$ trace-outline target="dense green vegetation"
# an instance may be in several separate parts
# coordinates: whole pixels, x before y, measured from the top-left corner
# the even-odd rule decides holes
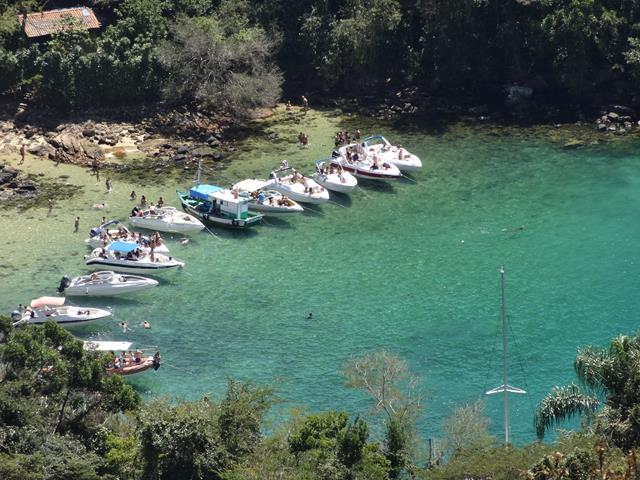
[[[563,434],[554,445],[537,443],[521,447],[504,447],[488,432],[481,402],[457,408],[446,423],[441,454],[428,455],[414,432],[414,422],[420,412],[420,399],[416,394],[415,379],[403,361],[388,352],[381,351],[350,359],[345,365],[346,384],[369,394],[373,400],[369,420],[337,411],[307,414],[292,412],[291,418],[265,435],[262,429],[265,414],[277,399],[271,389],[230,380],[225,395],[218,400],[207,397],[191,402],[174,402],[158,399],[145,402],[118,376],[106,376],[104,368],[111,361],[104,353],[83,351],[81,343],[56,323],[12,329],[10,319],[0,316],[0,477],[4,480],[43,480],[47,479],[110,480],[158,479],[213,480],[384,480],[400,478],[439,479],[625,479],[638,478],[637,438],[632,430],[611,435],[612,429],[619,427],[618,415],[603,415],[598,426],[579,433]],[[611,376],[628,385],[629,376],[635,376],[637,357],[634,350],[640,339],[616,339],[608,352],[581,351],[582,366],[579,370],[597,372],[604,364],[621,374]],[[624,405],[635,412],[640,398],[627,388],[620,395],[606,394],[609,412],[619,411]],[[372,430],[381,432],[377,439]]]
[[[640,9],[634,0],[343,0],[339,1],[297,0],[87,0],[85,4],[94,8],[104,26],[99,32],[69,31],[36,40],[26,39],[16,14],[77,5],[69,1],[0,0],[0,90],[22,99],[24,95],[59,108],[153,100],[163,97],[174,102],[194,102],[207,109],[229,110],[237,114],[255,106],[268,105],[280,96],[283,79],[286,96],[305,94],[370,97],[392,93],[391,87],[417,86],[434,97],[482,102],[505,99],[505,87],[512,85],[532,86],[536,98],[575,105],[617,100],[634,105],[639,103],[640,55]]]

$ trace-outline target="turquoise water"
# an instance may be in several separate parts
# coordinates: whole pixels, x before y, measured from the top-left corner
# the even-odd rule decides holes
[[[115,319],[74,330],[80,335],[132,340],[161,347],[164,363],[161,369],[131,381],[146,396],[196,398],[204,394],[222,395],[228,378],[240,378],[275,386],[285,402],[274,411],[275,422],[295,405],[312,411],[339,409],[365,414],[371,405],[365,394],[345,388],[341,368],[349,357],[385,347],[401,356],[421,379],[426,404],[418,426],[423,437],[441,437],[441,423],[457,405],[483,397],[483,391],[501,384],[499,265],[505,264],[507,309],[510,322],[511,383],[530,392],[525,396],[511,396],[512,439],[519,444],[533,439],[532,408],[554,385],[573,381],[572,362],[578,345],[604,344],[616,334],[636,332],[640,265],[637,259],[640,194],[640,141],[630,139],[568,151],[545,129],[520,130],[455,126],[435,133],[416,129],[399,132],[378,124],[393,141],[399,141],[423,159],[424,170],[397,183],[363,185],[351,195],[286,221],[271,220],[248,235],[216,231],[217,238],[203,232],[185,246],[170,238],[171,254],[187,263],[185,270],[162,276],[161,286],[145,294],[92,303],[113,306]],[[87,206],[87,198],[109,200],[106,216],[124,216],[132,206],[127,199],[131,185],[122,184],[108,197],[100,186],[88,187],[83,197],[58,206],[51,217],[44,212],[29,212],[28,232],[14,212],[3,212],[0,235],[0,258],[10,267],[1,271],[0,303],[7,309],[28,298],[52,293],[61,275],[83,273],[81,236],[71,234],[74,213],[81,213],[83,227],[103,215]],[[332,144],[331,132],[341,127],[341,119],[317,115],[296,122],[267,127],[267,133],[241,142],[232,164],[216,178],[223,181],[266,174],[285,154],[293,165],[309,165]],[[502,432],[501,397],[485,398],[493,433]],[[301,150],[288,139],[302,128],[311,133],[311,149]],[[174,184],[145,187],[150,199],[160,194],[175,201]],[[124,335],[117,326],[124,319],[132,330]],[[275,131],[283,140],[268,141],[266,134]],[[137,325],[149,319],[154,329],[144,330]],[[47,258],[45,249],[53,247],[55,254]],[[80,180],[89,178],[69,168]]]

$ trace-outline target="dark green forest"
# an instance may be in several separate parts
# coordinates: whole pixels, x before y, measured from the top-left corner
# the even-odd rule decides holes
[[[25,98],[62,109],[152,101],[162,98],[172,103],[196,105],[201,108],[237,113],[303,94],[318,98],[351,98],[374,99],[406,87],[414,87],[433,98],[470,103],[504,102],[507,88],[514,85],[531,88],[537,101],[578,107],[616,102],[632,106],[639,105],[638,82],[640,75],[640,2],[633,0],[151,0],[86,0],[83,4],[93,8],[103,26],[98,32],[72,29],[42,38],[29,40],[21,29],[18,14],[79,5],[77,1],[0,0],[0,91],[11,98]]]

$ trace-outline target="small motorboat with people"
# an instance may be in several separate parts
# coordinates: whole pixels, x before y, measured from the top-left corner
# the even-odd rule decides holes
[[[262,214],[266,216],[273,216],[288,215],[292,213],[299,213],[304,210],[301,205],[281,193],[277,191],[268,189],[269,184],[266,180],[256,179],[247,179],[233,185],[232,188],[238,191],[240,196],[249,199],[248,207],[250,211],[254,211]]]
[[[105,318],[112,315],[110,311],[102,309],[90,307],[81,307],[70,305],[65,305],[66,299],[63,297],[58,297],[44,296],[31,301],[29,306],[23,309],[12,311],[11,318],[14,326],[26,324],[42,324],[50,320],[52,320],[64,326],[72,326],[84,324]]]
[[[157,370],[161,364],[161,359],[160,352],[154,347],[132,349],[133,342],[121,341],[106,341],[90,340],[83,342],[83,348],[87,351],[96,351],[109,353],[112,358],[112,365],[106,368],[106,374],[129,375],[137,374],[152,369]]]
[[[382,163],[386,162],[395,165],[403,172],[410,172],[418,170],[422,168],[422,162],[417,156],[405,150],[401,144],[392,145],[386,138],[381,135],[374,135],[368,137],[363,140],[363,146],[369,158],[376,154]]]
[[[103,270],[111,270],[117,272],[140,274],[153,274],[168,270],[184,267],[184,263],[164,254],[157,254],[153,251],[146,253],[139,248],[139,245],[133,242],[113,242],[106,247],[102,247],[94,249],[91,254],[85,257],[87,265]]]
[[[287,167],[272,171],[268,182],[270,188],[281,193],[294,200],[301,203],[320,204],[325,203],[329,201],[329,193],[327,189],[320,185],[314,180],[301,174],[296,170],[287,166]],[[292,173],[282,176],[277,175],[284,172],[288,174],[289,170]]]
[[[340,147],[339,149],[333,151],[331,158],[331,163],[335,166],[340,166],[345,170],[360,178],[371,180],[387,180],[400,178],[402,175],[398,167],[388,162],[381,160],[375,153],[369,156],[361,144],[356,143]]]
[[[204,224],[197,218],[174,207],[165,206],[159,207],[150,206],[148,209],[141,210],[134,206],[128,221],[135,227],[165,232],[178,233],[184,233],[199,232],[204,228]]]
[[[109,296],[118,295],[140,291],[158,285],[156,280],[151,279],[140,276],[128,274],[121,274],[111,271],[98,271],[90,274],[71,278],[64,276],[61,280],[58,289],[58,293],[63,293],[67,296]]]
[[[350,193],[357,185],[357,179],[347,171],[345,171],[341,165],[333,165],[330,158],[324,158],[315,162],[316,170],[312,177],[318,184],[329,190],[341,193]]]
[[[85,239],[85,243],[92,248],[105,247],[113,241],[135,242],[139,244],[141,249],[148,252],[153,243],[155,253],[169,253],[169,249],[159,235],[148,237],[136,232],[132,232],[117,219],[113,219],[98,226],[91,229],[89,238]],[[109,228],[111,225],[118,228]]]
[[[177,192],[182,206],[186,212],[209,224],[238,229],[244,229],[260,223],[264,215],[249,210],[249,198],[240,195],[237,189],[228,190],[215,185],[203,184],[197,184],[187,192]]]

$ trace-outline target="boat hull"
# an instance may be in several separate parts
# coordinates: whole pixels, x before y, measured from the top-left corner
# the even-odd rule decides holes
[[[65,296],[113,296],[136,292],[150,288],[158,285],[158,281],[142,277],[115,274],[113,281],[106,281],[102,283],[81,282],[75,282],[75,280],[83,279],[84,277],[72,280],[71,285],[65,288]],[[113,272],[104,272],[108,274]]]
[[[172,233],[193,233],[201,231],[203,228],[203,224],[188,223],[166,222],[149,219],[142,217],[130,217],[129,221],[134,227],[144,229]]]
[[[70,307],[62,307],[66,310],[54,309],[49,313],[42,313],[38,312],[37,316],[31,317],[27,314],[24,315],[20,323],[25,323],[37,325],[43,324],[50,320],[52,320],[61,325],[67,327],[82,325],[97,321],[107,317],[111,316],[111,312],[102,309],[92,308]],[[66,311],[68,313],[62,313]]]
[[[362,169],[351,165],[346,162],[343,163],[339,162],[332,162],[336,165],[342,165],[342,168],[352,174],[358,178],[377,181],[383,181],[397,179],[400,177],[399,170],[393,173],[384,173],[382,169],[376,170]]]
[[[340,181],[337,175],[327,175],[316,173],[312,177],[318,184],[322,186],[326,189],[332,191],[345,194],[349,193],[353,191],[357,185],[357,181],[353,176],[349,174],[349,176],[344,183]]]
[[[98,258],[91,258],[86,261],[86,265],[92,268],[102,269],[100,270],[108,269],[116,272],[140,274],[152,274],[161,273],[168,270],[174,270],[185,265],[181,262],[161,263],[147,263],[129,262],[125,260],[106,259]]]
[[[302,207],[298,205],[291,207],[274,206],[266,204],[261,204],[257,202],[249,202],[249,210],[259,213],[266,216],[288,216],[295,213],[299,213],[303,211]]]

